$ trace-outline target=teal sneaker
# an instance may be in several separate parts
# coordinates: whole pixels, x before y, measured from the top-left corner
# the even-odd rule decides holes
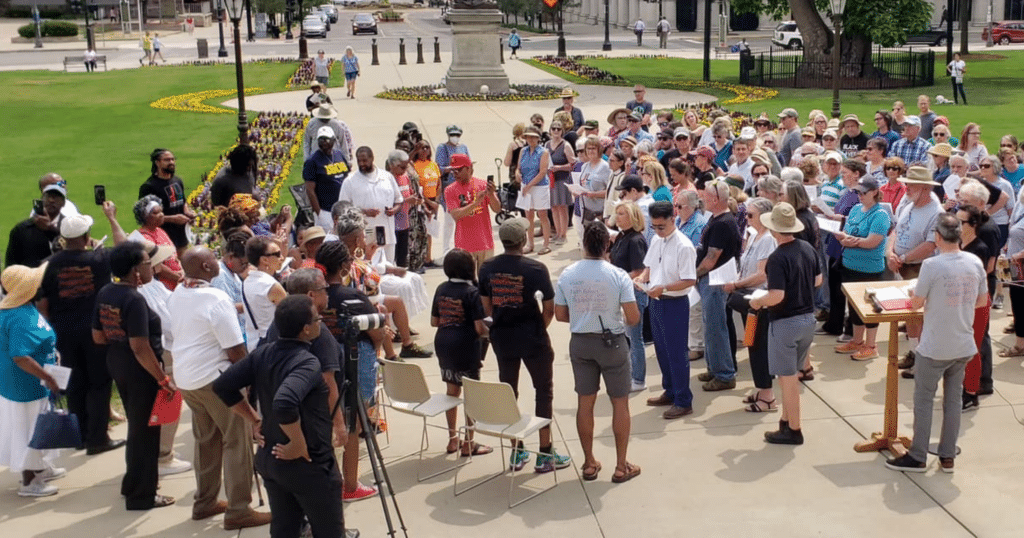
[[[517,449],[513,449],[509,461],[511,470],[518,471],[523,469],[530,459],[529,451]]]
[[[563,469],[571,465],[571,458],[568,456],[559,455],[553,450],[551,455],[543,454],[539,455],[535,467],[535,473],[546,473],[551,472],[556,469]]]

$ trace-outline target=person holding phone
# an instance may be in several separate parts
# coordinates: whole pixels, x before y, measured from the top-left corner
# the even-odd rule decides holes
[[[66,201],[67,191],[63,180],[44,185],[41,179],[42,198],[33,201],[33,207],[29,218],[16,225],[11,231],[5,257],[5,266],[22,265],[32,268],[40,266],[44,260],[54,252],[53,244],[58,239],[60,222],[63,218],[62,211]]]
[[[496,212],[501,209],[501,204],[496,194],[496,189],[492,176],[486,181],[473,177],[473,165],[467,155],[452,155],[450,166],[454,171],[456,181],[446,188],[444,197],[449,213],[456,223],[455,236],[455,247],[471,252],[478,267],[484,261],[493,257],[494,245],[490,222],[490,209]]]
[[[395,218],[404,200],[395,177],[389,172],[374,166],[373,150],[365,145],[356,150],[357,172],[350,175],[341,186],[338,200],[349,202],[361,210],[366,220],[367,227],[374,230],[375,238],[378,245],[383,247],[388,261],[395,261],[396,250]]]

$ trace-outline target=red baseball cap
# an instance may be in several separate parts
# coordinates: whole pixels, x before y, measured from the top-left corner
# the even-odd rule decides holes
[[[456,154],[450,157],[449,167],[455,169],[463,168],[472,166],[472,162],[469,157],[469,156],[461,154]]]

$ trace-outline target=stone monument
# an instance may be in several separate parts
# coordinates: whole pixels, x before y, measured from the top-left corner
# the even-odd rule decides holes
[[[489,0],[457,0],[449,14],[453,38],[453,50],[452,61],[446,76],[446,88],[451,93],[479,93],[482,86],[487,86],[489,93],[509,93],[509,79],[500,62],[500,56],[498,30],[502,20],[502,16],[495,3]]]

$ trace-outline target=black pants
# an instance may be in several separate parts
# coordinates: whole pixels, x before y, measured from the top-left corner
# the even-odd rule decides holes
[[[532,353],[524,355],[503,352],[499,340],[492,340],[491,344],[495,352],[499,371],[499,381],[511,385],[517,398],[519,394],[518,387],[520,371],[520,364],[524,365],[530,375],[536,395],[535,416],[545,418],[552,418],[553,402],[553,371],[554,351],[549,342]]]
[[[269,505],[273,516],[270,526],[270,537],[275,538],[298,538],[304,517],[309,522],[313,536],[317,538],[341,538],[345,535],[341,496],[342,496],[342,479],[336,462],[332,460],[330,468],[326,469],[320,464],[301,461],[283,462],[287,469],[264,474],[264,484],[268,495]]]
[[[127,360],[115,357],[108,357],[108,366],[116,384],[124,406],[128,423],[128,432],[125,452],[126,470],[121,486],[121,493],[125,498],[126,510],[147,510],[153,507],[158,483],[158,462],[160,447],[160,427],[147,425],[159,387],[157,382],[139,363],[134,357]]]
[[[408,267],[409,241],[409,229],[405,230],[396,230],[395,233],[396,237],[395,260],[391,260],[399,267]]]
[[[748,348],[748,356],[755,387],[759,389],[770,389],[773,385],[773,376],[769,373],[768,358],[768,338],[769,318],[768,309],[760,309],[757,313],[757,324],[755,330],[754,344]],[[728,307],[741,314],[745,327],[750,312],[748,300],[744,298],[751,290],[738,290],[729,295],[727,300]],[[734,343],[736,338],[731,338]]]
[[[957,82],[955,77],[951,77],[951,82],[953,91],[954,101],[955,103],[959,104],[958,92],[963,101],[963,104],[967,105],[967,99],[964,90],[962,82]]]
[[[846,313],[847,301],[841,289],[842,281],[842,271],[841,260],[836,258],[827,257],[828,269],[828,288],[830,300],[829,317],[822,327],[827,333],[835,335],[842,334],[844,321]]]
[[[1009,290],[1010,305],[1014,320],[1014,333],[1016,337],[1024,337],[1024,288],[1014,285],[1006,286]],[[1018,324],[1016,320],[1022,320]]]
[[[841,268],[842,278],[842,282],[868,282],[881,280],[882,276],[882,272],[874,273],[866,273],[843,267]],[[854,308],[850,306],[850,319],[853,326],[864,326],[870,329],[877,328],[879,324],[865,324]],[[833,308],[836,305],[833,302]]]
[[[93,343],[91,333],[78,334],[82,331],[71,331],[61,330],[57,335],[57,348],[61,355],[61,361],[64,366],[72,368],[72,373],[67,390],[68,408],[79,420],[83,442],[86,447],[100,446],[109,442],[108,428],[112,382],[107,366],[105,347],[99,346]]]

